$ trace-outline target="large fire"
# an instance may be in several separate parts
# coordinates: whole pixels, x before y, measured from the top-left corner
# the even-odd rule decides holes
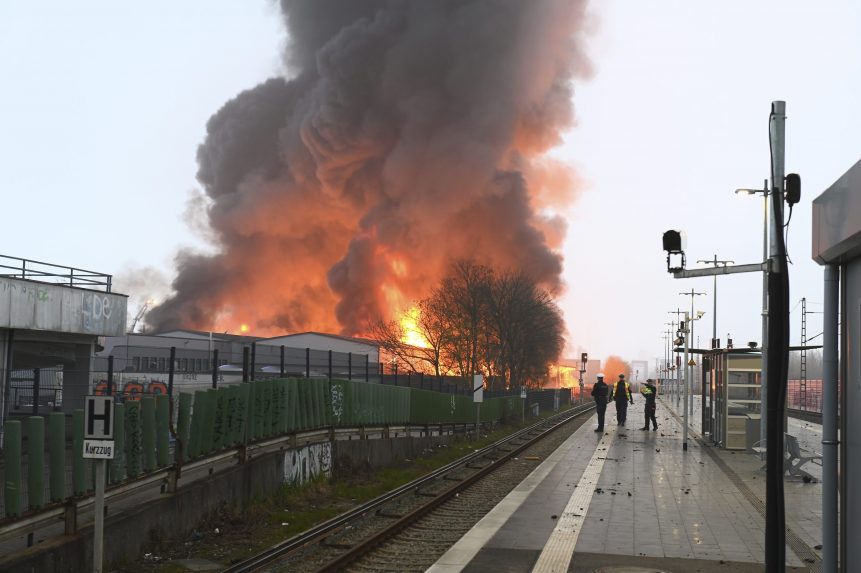
[[[205,193],[189,203],[190,212],[208,223],[216,254],[179,253],[172,297],[150,311],[145,320],[152,329],[192,328],[223,331],[241,322],[260,337],[307,330],[359,335],[378,319],[400,321],[411,344],[427,345],[416,329],[417,316],[411,302],[427,297],[455,260],[471,259],[488,267],[522,269],[552,292],[561,288],[561,248],[567,222],[557,214],[573,198],[577,178],[569,166],[547,156],[574,122],[574,80],[592,73],[583,43],[588,25],[585,0],[510,1],[502,11],[494,2],[349,2],[316,0],[280,3],[289,40],[285,44],[291,77],[274,77],[235,96],[208,120],[205,140],[197,150],[198,178]]]
[[[429,347],[429,343],[420,331],[419,325],[420,315],[420,309],[416,306],[412,306],[402,314],[399,323],[402,333],[402,342],[409,345],[421,348],[425,348]]]

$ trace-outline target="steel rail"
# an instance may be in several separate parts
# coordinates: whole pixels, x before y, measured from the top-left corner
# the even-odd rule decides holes
[[[248,573],[325,538],[342,529],[351,522],[375,510],[393,500],[440,478],[450,472],[524,437],[538,429],[546,427],[549,422],[554,424],[541,433],[494,460],[487,466],[424,506],[399,519],[381,532],[350,550],[336,560],[326,565],[321,571],[334,571],[347,562],[355,560],[358,548],[370,548],[408,524],[407,520],[414,520],[434,508],[453,495],[495,469],[548,434],[580,415],[594,409],[594,404],[574,408],[526,427],[492,444],[459,459],[322,523],[248,559],[225,569],[223,573]]]

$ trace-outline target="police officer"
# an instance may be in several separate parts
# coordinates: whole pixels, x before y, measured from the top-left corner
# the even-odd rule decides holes
[[[603,432],[604,428],[605,415],[608,399],[609,391],[609,387],[604,381],[604,376],[602,372],[597,375],[597,381],[593,386],[591,393],[595,400],[598,419],[598,428],[593,431],[597,432]]]
[[[609,400],[615,400],[618,422],[620,426],[625,426],[628,403],[633,404],[633,401],[629,385],[625,380],[625,375],[620,373],[618,381],[611,390]]]
[[[649,431],[649,423],[651,419],[653,430],[657,430],[656,413],[656,401],[657,389],[652,379],[648,379],[645,384],[641,389],[641,392],[644,397],[646,402],[645,407],[645,425],[641,430]]]

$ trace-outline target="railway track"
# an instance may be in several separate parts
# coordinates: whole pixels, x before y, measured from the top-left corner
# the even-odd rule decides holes
[[[503,498],[582,423],[595,408],[589,403],[539,422],[480,450],[321,524],[226,570],[231,573],[295,571],[300,572],[348,571],[374,572],[379,571],[423,571],[430,565]]]

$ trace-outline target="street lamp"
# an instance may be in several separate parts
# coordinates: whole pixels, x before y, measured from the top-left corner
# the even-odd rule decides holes
[[[766,437],[767,433],[767,366],[768,344],[767,340],[768,334],[768,267],[764,265],[762,273],[762,339],[761,346],[760,409],[760,437],[767,449]],[[763,237],[763,262],[767,263],[770,259],[769,252],[769,194],[768,182],[766,178],[762,190],[748,189],[736,189],[735,194],[753,195],[761,193],[763,197],[764,214],[763,223],[764,232]]]

